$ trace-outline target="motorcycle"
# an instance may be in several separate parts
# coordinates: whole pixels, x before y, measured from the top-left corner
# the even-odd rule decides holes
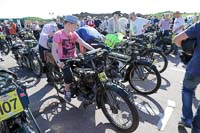
[[[108,78],[105,72],[105,59],[108,53],[106,50],[96,49],[85,53],[84,57],[81,53],[77,58],[64,61],[65,67],[69,67],[69,63],[72,69],[73,77],[73,82],[71,85],[72,98],[76,98],[81,101],[82,101],[85,106],[86,107],[96,102],[98,109],[101,109],[106,117],[114,127],[123,132],[132,132],[136,130],[139,124],[139,118],[137,110],[134,104],[132,99],[130,99],[129,95],[126,90],[122,85],[119,85],[112,81]],[[63,77],[58,77],[59,68],[53,64],[47,61],[50,74],[54,85],[57,92],[63,94],[65,89],[64,84]],[[60,76],[64,76],[61,73]],[[55,72],[56,69],[56,74]]]
[[[0,35],[0,52],[3,54],[8,55],[10,51],[10,48],[8,43],[5,38],[7,36],[3,35]]]
[[[107,57],[107,65],[106,72],[110,78],[122,78],[122,82],[126,82],[128,81],[131,87],[131,89],[133,89],[137,92],[143,95],[146,95],[156,93],[160,87],[161,83],[161,76],[154,63],[148,62],[145,57],[144,60],[141,56],[137,56],[133,51],[130,56],[124,54],[120,54],[120,52],[111,52]],[[113,51],[118,51],[123,49],[125,48],[119,47],[115,48],[117,49],[113,49]]]
[[[155,34],[155,36],[154,45],[162,50],[165,55],[169,55],[173,50],[172,38],[172,34],[171,32],[169,36],[165,36],[164,34],[165,33],[161,31],[157,31]]]
[[[22,42],[20,43],[14,44],[11,49],[15,59],[16,59],[17,62],[19,66],[31,69],[33,72],[37,77],[41,77],[41,76],[43,72],[42,65],[42,61],[40,60],[38,51],[34,46],[38,45],[36,44],[38,43],[34,41],[36,40],[25,40],[23,44]]]
[[[0,69],[0,132],[3,133],[42,133],[31,111],[29,107],[29,100],[28,95],[26,91],[26,87],[22,84],[27,83],[32,81],[27,81],[21,82],[23,81],[18,80],[16,75],[10,71],[5,69]]]
[[[28,40],[36,40],[36,39],[33,34],[32,31],[31,31],[28,29],[24,29],[22,30],[18,33],[17,37],[23,41]]]

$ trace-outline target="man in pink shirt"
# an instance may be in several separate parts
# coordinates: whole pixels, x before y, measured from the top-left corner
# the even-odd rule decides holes
[[[87,43],[81,39],[75,31],[77,26],[78,20],[78,18],[74,16],[70,15],[69,15],[65,17],[64,22],[64,29],[56,32],[53,37],[52,54],[58,66],[63,69],[65,85],[65,99],[70,102],[71,100],[71,94],[70,85],[72,82],[72,74],[70,65],[64,68],[64,64],[62,61],[72,58],[76,56],[76,42],[77,42],[82,45],[86,48],[90,50],[91,50],[95,49],[93,48]]]

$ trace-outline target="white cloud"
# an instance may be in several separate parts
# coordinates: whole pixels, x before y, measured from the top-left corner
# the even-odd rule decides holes
[[[84,12],[99,13],[105,13],[112,12],[117,10],[121,10],[123,12],[129,13],[133,11],[143,13],[153,13],[157,12],[170,10],[174,11],[178,10],[183,12],[200,12],[198,1],[199,0],[47,0],[1,0],[1,6],[0,10],[1,14],[0,13],[0,18],[4,17],[8,18],[15,17],[36,16],[45,18],[49,18],[50,17],[49,12],[54,12],[56,16],[57,15],[64,15],[68,14]]]

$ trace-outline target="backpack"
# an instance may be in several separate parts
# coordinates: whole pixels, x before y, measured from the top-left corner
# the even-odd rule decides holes
[[[120,33],[115,33],[117,34],[108,34],[107,33],[105,42],[106,46],[107,46],[111,48],[115,48],[114,47],[122,42],[124,35]]]
[[[197,40],[195,39],[186,39],[188,40],[184,40],[182,43],[182,50],[180,56],[182,62],[186,65],[188,64],[192,57],[194,52],[197,45]]]

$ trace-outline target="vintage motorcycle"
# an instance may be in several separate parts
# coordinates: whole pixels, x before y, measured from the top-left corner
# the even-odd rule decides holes
[[[100,49],[95,49],[84,54],[84,56],[80,54],[77,58],[64,61],[66,67],[71,67],[73,75],[73,83],[71,84],[72,98],[78,98],[78,100],[82,101],[84,105],[88,106],[96,102],[97,107],[102,110],[104,114],[111,124],[119,130],[125,132],[132,132],[136,130],[139,124],[139,118],[138,113],[133,101],[129,96],[127,92],[125,87],[112,81],[106,76],[105,69],[106,56],[108,55],[108,51]],[[64,93],[64,86],[63,75],[59,68],[51,61],[46,60],[48,65],[49,73],[52,79],[54,85],[58,93]]]
[[[26,87],[22,85],[25,83],[29,82],[31,81],[24,81],[24,82],[17,80],[17,78],[15,74],[8,70],[0,68],[0,73],[0,133],[41,133],[41,131],[29,107],[29,100],[28,95],[26,91]]]

